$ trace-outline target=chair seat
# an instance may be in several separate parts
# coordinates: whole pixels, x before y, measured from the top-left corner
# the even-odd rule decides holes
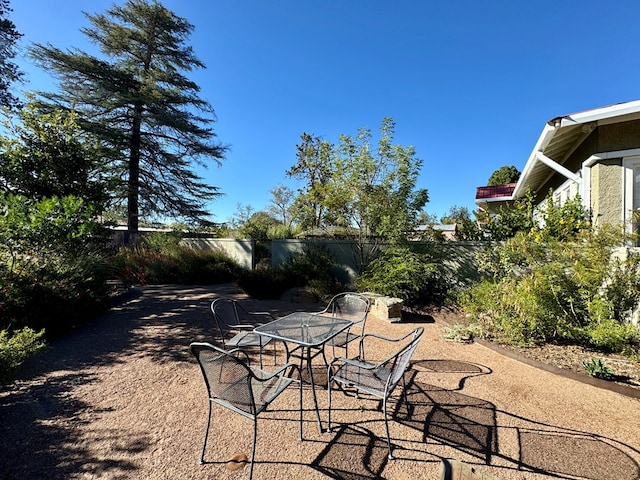
[[[385,394],[385,389],[391,373],[390,369],[385,367],[371,368],[374,364],[366,362],[360,362],[359,365],[349,363],[342,365],[338,371],[332,376],[332,380],[349,385],[357,385],[360,390],[380,398],[384,398]]]
[[[281,376],[277,376],[263,382],[252,381],[251,386],[254,404],[252,404],[247,387],[247,378],[241,378],[229,383],[225,388],[220,391],[216,397],[211,399],[215,402],[242,414],[257,415],[263,411],[280,393],[290,385],[293,380],[292,378]],[[266,377],[269,373],[257,368],[249,367],[258,379]]]
[[[226,345],[233,348],[252,347],[262,347],[268,344],[271,340],[271,339],[257,334],[252,332],[239,332],[230,339],[226,341]]]
[[[360,335],[355,334],[347,332],[342,332],[329,341],[327,344],[342,347],[351,342],[359,339]]]

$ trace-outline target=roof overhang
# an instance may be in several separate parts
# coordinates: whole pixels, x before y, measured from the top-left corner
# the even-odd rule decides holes
[[[564,163],[578,147],[598,126],[640,119],[640,101],[632,101],[553,118],[546,123],[529,157],[513,193],[513,198],[521,197],[529,191],[536,191],[546,183],[555,172],[559,173],[568,178],[580,183],[580,177],[563,167]]]

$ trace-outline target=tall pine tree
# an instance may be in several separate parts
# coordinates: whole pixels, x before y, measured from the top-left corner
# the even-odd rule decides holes
[[[204,221],[209,213],[204,209],[206,203],[220,194],[217,187],[207,185],[193,170],[193,164],[206,166],[212,161],[219,164],[227,148],[216,141],[216,135],[211,127],[216,115],[210,104],[199,97],[200,87],[184,74],[205,66],[186,43],[193,27],[187,20],[177,16],[155,0],[127,0],[122,6],[114,6],[104,14],[85,14],[93,26],[81,30],[103,53],[102,59],[76,49],[63,51],[50,45],[37,44],[31,48],[31,55],[40,66],[54,73],[60,81],[60,92],[39,94],[45,105],[73,109],[79,114],[81,127],[100,138],[109,154],[105,161],[114,180],[113,197],[116,202],[127,205],[128,232],[134,237],[138,233],[139,218],[169,217],[186,220]]]
[[[20,106],[20,102],[11,90],[11,83],[21,81],[22,74],[13,60],[16,53],[16,44],[22,35],[18,32],[14,23],[7,17],[11,11],[9,0],[0,0],[0,106],[12,109]]]

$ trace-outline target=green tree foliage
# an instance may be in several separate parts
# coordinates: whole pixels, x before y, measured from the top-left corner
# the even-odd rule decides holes
[[[18,99],[11,90],[11,84],[15,82],[20,82],[22,78],[22,74],[13,60],[16,54],[16,44],[22,36],[17,30],[16,26],[8,17],[11,11],[9,0],[0,0],[0,107],[5,107],[12,109],[19,107],[20,103]]]
[[[289,187],[282,185],[278,185],[270,191],[272,197],[268,209],[268,213],[278,220],[283,225],[290,227],[293,221],[292,209],[294,198],[294,192]]]
[[[19,123],[5,122],[5,129],[11,136],[0,138],[0,189],[30,198],[40,199],[73,195],[93,205],[101,208],[105,204],[107,196],[106,185],[102,175],[98,144],[82,133],[76,121],[76,113],[58,110],[42,115],[31,102],[19,113]]]
[[[36,44],[31,50],[31,56],[40,66],[56,75],[60,81],[60,91],[56,93],[39,93],[46,105],[77,110],[83,129],[99,137],[106,150],[105,162],[114,182],[113,192],[115,199],[127,204],[128,227],[130,232],[137,233],[139,217],[150,218],[156,215],[200,221],[206,219],[205,203],[219,195],[218,188],[206,184],[193,172],[192,163],[205,166],[212,160],[219,164],[227,148],[215,142],[216,135],[210,126],[215,120],[213,108],[198,96],[200,87],[184,75],[204,65],[185,42],[194,27],[155,1],[128,0],[120,6],[114,6],[104,14],[86,15],[93,27],[80,30],[99,47],[104,57],[99,58],[77,49],[64,51],[49,45]]]
[[[47,335],[59,332],[88,319],[104,307],[107,293],[105,281],[110,275],[110,269],[102,254],[105,243],[103,226],[95,221],[94,210],[81,199],[72,196],[44,198],[39,200],[3,193],[0,196],[0,309],[0,329],[16,330],[28,326],[36,330],[47,329]]]
[[[338,149],[339,154],[336,160],[336,168],[332,176],[327,203],[336,213],[340,224],[349,227],[356,227],[360,238],[365,242],[380,236],[387,241],[394,243],[404,240],[408,232],[413,231],[417,224],[420,211],[428,201],[427,189],[415,189],[422,162],[415,155],[415,147],[393,144],[395,124],[391,118],[383,118],[377,149],[371,143],[372,135],[369,129],[360,129],[356,137],[341,134]]]
[[[510,205],[501,206],[497,214],[491,214],[484,212],[478,215],[478,219],[482,225],[481,229],[485,238],[496,241],[502,241],[513,237],[519,232],[528,232],[535,228],[534,215],[534,200],[532,194],[518,198]]]
[[[420,212],[428,200],[427,189],[416,189],[416,182],[423,162],[416,157],[414,147],[393,144],[395,124],[390,117],[382,120],[377,148],[372,142],[371,130],[361,128],[355,137],[348,135],[341,135],[337,146],[307,134],[302,135],[303,141],[298,147],[298,162],[287,174],[306,181],[305,187],[299,191],[294,203],[298,218],[302,225],[311,228],[341,227],[346,234],[355,235],[360,254],[360,262],[364,267],[376,250],[375,245],[383,242],[396,243],[404,241],[409,233],[418,225]],[[373,245],[373,249],[363,247]]]
[[[326,218],[327,214],[327,190],[334,168],[334,148],[332,144],[317,137],[303,132],[301,136],[301,143],[296,145],[297,155],[297,163],[285,173],[289,176],[304,181],[304,187],[299,190],[292,207],[293,215],[298,223],[305,229],[321,228],[331,223],[331,219]]]
[[[259,240],[268,240],[270,237],[270,231],[282,224],[266,212],[262,211],[259,211],[252,214],[247,220],[239,229],[239,233],[242,238],[247,238]]]
[[[504,185],[517,182],[520,176],[520,171],[516,167],[512,165],[513,166],[503,166],[493,172],[489,178],[487,185],[490,186],[497,186]]]
[[[385,250],[369,264],[367,269],[358,280],[358,288],[363,291],[373,291],[380,294],[401,298],[411,305],[420,304],[441,304],[446,294],[443,279],[443,271],[441,267],[432,255],[426,252],[418,252],[406,246],[395,246]]]

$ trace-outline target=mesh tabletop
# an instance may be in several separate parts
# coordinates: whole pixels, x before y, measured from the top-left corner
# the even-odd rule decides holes
[[[300,312],[296,312],[254,329],[256,333],[277,339],[294,343],[305,346],[318,346],[323,344],[343,331],[353,324],[352,320],[326,315],[322,315],[314,313]]]

